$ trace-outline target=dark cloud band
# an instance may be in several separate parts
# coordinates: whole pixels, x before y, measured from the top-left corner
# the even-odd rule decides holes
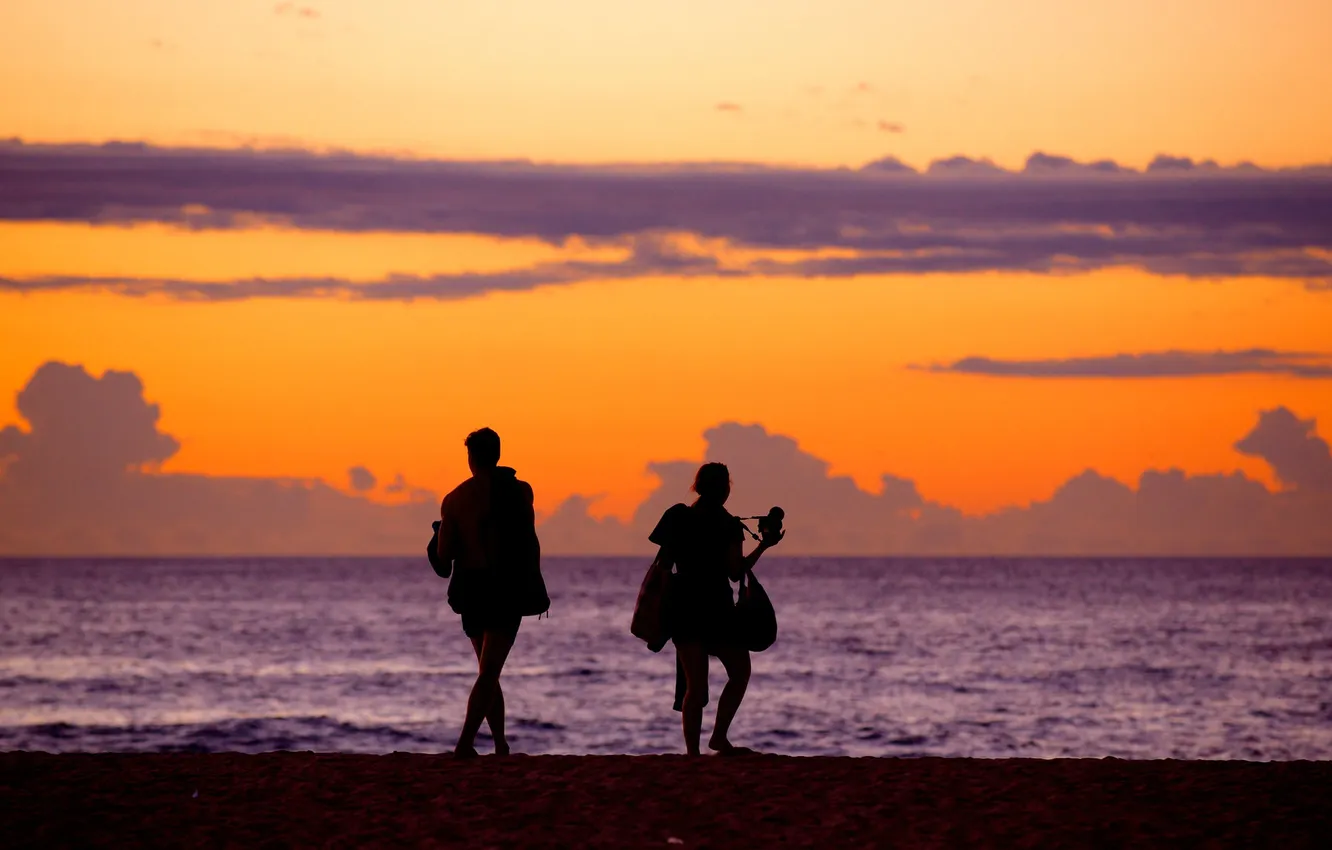
[[[891,160],[859,169],[783,169],[752,165],[577,166],[400,159],[271,151],[160,148],[136,144],[55,146],[0,143],[0,220],[111,223],[157,222],[202,229],[274,225],[315,230],[463,233],[560,241],[573,237],[622,242],[647,234],[686,233],[757,249],[847,249],[854,256],[753,266],[750,272],[812,276],[995,270],[1044,272],[1134,266],[1155,273],[1213,277],[1268,276],[1302,279],[1316,290],[1332,282],[1332,168],[1275,169],[1225,168],[1164,157],[1143,173],[1105,162],[1086,165],[1037,153],[1019,173],[961,157],[935,163],[924,175]]]
[[[952,363],[911,367],[928,371],[1001,377],[1046,378],[1163,378],[1219,376],[1246,374],[1274,374],[1316,379],[1332,379],[1332,355],[1306,352],[1289,352],[1266,349],[1209,352],[1175,351],[1118,354],[1096,357],[1026,360],[1006,360],[983,357],[967,357]]]
[[[746,268],[726,268],[713,256],[684,251],[669,240],[646,236],[633,239],[629,253],[620,260],[551,262],[512,270],[431,275],[397,274],[373,281],[358,281],[334,277],[312,276],[210,280],[123,276],[55,276],[0,279],[0,290],[30,294],[60,291],[108,292],[131,297],[159,296],[178,301],[212,302],[270,298],[339,298],[370,301],[453,300],[468,298],[491,292],[524,291],[543,286],[599,280],[623,280],[653,275],[729,277],[753,274]]]

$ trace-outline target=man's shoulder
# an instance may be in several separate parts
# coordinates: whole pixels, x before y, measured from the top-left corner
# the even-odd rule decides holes
[[[530,503],[534,501],[534,491],[530,483],[520,479],[515,479],[516,488],[523,499]]]
[[[492,479],[492,486],[500,489],[506,499],[515,499],[524,500],[530,504],[534,501],[534,494],[533,489],[529,483],[518,478],[516,472],[512,467],[497,466]]]
[[[447,508],[452,504],[456,504],[461,500],[465,500],[469,498],[470,494],[475,487],[475,478],[468,478],[459,484],[443,497],[442,507]]]

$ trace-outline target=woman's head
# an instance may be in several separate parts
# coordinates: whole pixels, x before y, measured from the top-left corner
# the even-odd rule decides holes
[[[724,504],[730,494],[731,482],[728,468],[725,464],[716,462],[702,464],[698,471],[691,489],[699,496],[699,500],[719,504]]]

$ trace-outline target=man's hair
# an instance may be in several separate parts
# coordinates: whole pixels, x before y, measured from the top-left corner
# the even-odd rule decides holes
[[[501,449],[500,436],[493,430],[487,427],[476,430],[470,433],[464,441],[470,456],[483,466],[496,466],[500,458]]]

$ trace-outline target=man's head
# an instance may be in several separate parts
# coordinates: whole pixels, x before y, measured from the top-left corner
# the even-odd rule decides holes
[[[491,470],[497,466],[500,456],[501,449],[500,438],[495,431],[487,427],[471,432],[464,441],[468,451],[468,461],[470,469],[474,473]]]

